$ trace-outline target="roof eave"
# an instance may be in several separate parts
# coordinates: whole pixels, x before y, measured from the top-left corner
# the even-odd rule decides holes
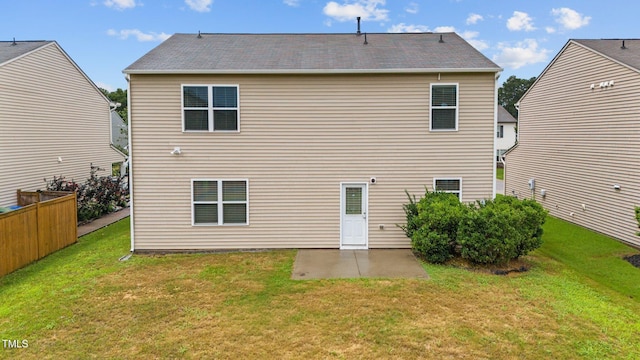
[[[497,73],[502,71],[502,68],[409,68],[407,69],[404,68],[400,69],[265,69],[246,69],[242,70],[236,69],[207,69],[185,70],[145,70],[127,69],[123,70],[123,74],[210,74],[214,75],[229,74],[321,74],[386,74],[409,73]]]

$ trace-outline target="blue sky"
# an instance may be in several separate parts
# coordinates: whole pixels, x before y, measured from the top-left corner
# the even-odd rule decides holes
[[[526,78],[538,75],[570,38],[638,38],[637,15],[640,9],[638,0],[441,0],[129,0],[0,0],[0,40],[56,40],[95,83],[107,89],[126,88],[126,82],[121,71],[173,33],[195,33],[199,31],[211,33],[347,33],[356,31],[356,16],[363,17],[362,32],[455,31],[504,69],[501,82],[511,75]]]

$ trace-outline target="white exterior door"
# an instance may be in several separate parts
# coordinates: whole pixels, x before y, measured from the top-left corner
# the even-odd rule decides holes
[[[368,204],[368,183],[356,183],[346,184],[341,184],[341,238],[340,249],[364,249],[368,248],[368,216],[367,212]]]

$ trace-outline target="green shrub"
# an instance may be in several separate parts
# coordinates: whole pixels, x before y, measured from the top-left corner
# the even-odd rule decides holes
[[[459,200],[457,196],[453,194],[440,192],[433,192],[431,193],[427,191],[424,197],[417,202],[415,208],[418,215],[406,220],[414,230],[411,235],[412,247],[420,256],[433,263],[442,263],[454,256],[458,224],[464,213],[466,208]]]
[[[466,213],[459,226],[457,239],[460,246],[462,257],[481,264],[504,264],[511,260],[527,254],[528,252],[537,248],[542,245],[542,229],[546,216],[546,212],[537,202],[530,200],[519,200],[513,197],[502,197],[470,207],[471,211]]]
[[[640,207],[635,206],[635,215],[636,221],[638,222],[638,226],[640,229]],[[640,236],[640,232],[636,232],[636,235],[639,236]]]
[[[418,201],[407,193],[410,203],[403,205],[407,221],[406,225],[399,225],[411,240],[413,250],[424,259],[433,263],[443,263],[457,255],[458,248],[461,256],[474,262],[484,264],[502,264],[524,255],[542,245],[542,229],[547,213],[539,204],[532,200],[519,200],[514,197],[501,197],[480,203],[469,205],[463,205],[455,194],[426,191],[425,196]]]
[[[458,230],[458,242],[461,248],[461,254],[463,258],[469,259],[474,262],[484,264],[498,264],[505,263],[516,256],[514,236],[518,233],[513,229],[513,224],[510,223],[511,217],[496,209],[496,206],[486,205],[482,205],[468,212],[461,221]]]
[[[528,199],[519,200],[514,197],[503,197],[493,200],[497,204],[506,204],[514,209],[520,216],[515,216],[512,220],[517,231],[521,234],[520,241],[516,243],[516,258],[527,254],[531,251],[539,248],[542,244],[543,226],[548,212],[538,203],[534,200]]]
[[[426,227],[422,227],[414,233],[414,237],[412,239],[412,248],[419,256],[432,263],[443,263],[452,258],[453,254],[452,243],[451,239],[447,236],[431,230]]]
[[[403,209],[405,213],[407,221],[407,225],[398,225],[405,233],[408,238],[412,238],[414,232],[419,228],[418,221],[418,212],[416,200],[415,195],[411,196],[408,191],[404,190],[408,198],[409,202],[408,204],[403,204]]]

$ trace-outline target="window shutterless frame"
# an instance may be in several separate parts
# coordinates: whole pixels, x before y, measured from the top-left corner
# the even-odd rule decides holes
[[[191,179],[191,220],[192,226],[249,226],[249,179],[221,179],[199,178],[197,179]],[[230,208],[239,205],[245,205],[245,222],[225,222],[225,204]],[[244,183],[244,199],[238,199],[238,193],[234,193],[230,190],[225,191],[225,184],[230,185],[240,183]],[[215,216],[209,221],[200,220],[205,216],[196,212],[196,207],[204,208],[208,206],[211,213],[215,212]],[[196,188],[206,183],[210,185],[208,193],[196,194]],[[215,190],[210,184],[215,183]]]
[[[438,177],[433,179],[433,187],[434,191],[438,191],[442,192],[453,193],[458,195],[459,200],[462,200],[462,177]]]
[[[182,132],[194,132],[198,133],[207,132],[219,132],[236,133],[240,132],[240,98],[239,96],[240,88],[239,84],[181,84],[181,106]],[[207,99],[206,106],[201,103],[196,106],[191,106],[195,104],[185,104],[185,88],[206,88],[207,94]],[[236,115],[236,129],[230,130],[215,129],[215,113],[221,114],[230,111],[235,111]],[[235,88],[235,106],[219,106],[215,101],[214,92],[216,88]],[[206,129],[203,125],[198,129],[187,129],[187,120],[185,114],[188,112],[200,112],[201,116],[206,112]],[[201,123],[204,124],[204,119]]]
[[[430,83],[429,116],[429,127],[430,131],[435,132],[458,131],[459,109],[459,83]],[[434,113],[436,113],[440,116],[447,114],[451,114],[453,111],[453,126],[441,127],[443,126],[437,123],[442,122],[437,120],[434,127]],[[444,91],[449,90],[450,91],[455,89],[455,96],[447,95]],[[440,91],[434,91],[434,88],[438,90]]]

